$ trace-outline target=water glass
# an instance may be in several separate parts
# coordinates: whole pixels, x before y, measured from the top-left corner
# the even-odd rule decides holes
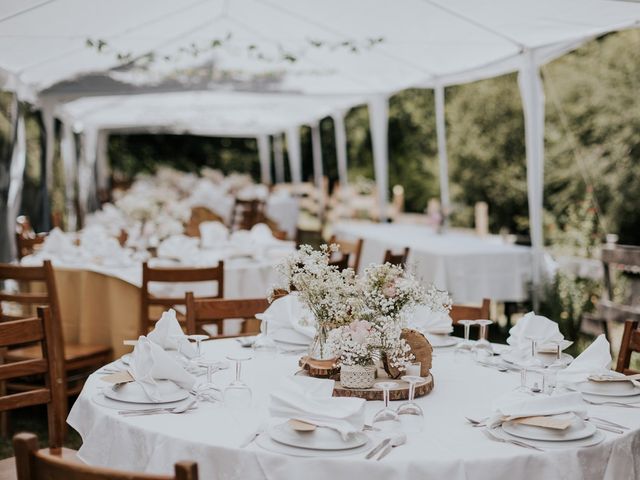
[[[464,340],[456,345],[454,353],[457,354],[467,354],[471,352],[473,348],[473,343],[469,340],[470,326],[475,322],[472,320],[460,320],[458,323],[464,326]]]
[[[398,408],[397,413],[403,426],[405,426],[408,432],[418,432],[424,430],[424,413],[421,407],[414,401],[415,397],[415,386],[424,379],[420,376],[406,375],[400,378],[409,383],[409,399]]]
[[[246,356],[227,356],[228,360],[235,362],[235,380],[230,383],[224,390],[224,403],[226,407],[240,409],[250,407],[252,400],[252,392],[249,386],[242,381],[241,374],[241,368],[242,362],[250,360],[253,357],[244,355]]]
[[[485,358],[492,357],[494,352],[490,342],[488,340],[488,327],[494,322],[490,320],[483,320],[476,320],[475,324],[480,326],[480,332],[479,339],[476,343],[473,348],[477,359],[481,359]]]
[[[398,413],[394,409],[390,407],[389,402],[390,389],[396,387],[398,383],[392,382],[377,382],[374,386],[375,388],[382,389],[383,392],[384,408],[375,414],[372,421],[372,426],[378,429],[385,434],[398,432],[401,431],[401,423]]]

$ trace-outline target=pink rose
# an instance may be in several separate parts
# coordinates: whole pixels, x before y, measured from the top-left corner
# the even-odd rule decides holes
[[[391,281],[384,285],[382,289],[382,292],[385,297],[390,298],[394,297],[397,295],[397,291],[395,281]]]
[[[356,342],[362,344],[366,339],[371,329],[371,324],[367,321],[358,321],[356,320],[349,325],[349,329],[351,333],[352,339]]]

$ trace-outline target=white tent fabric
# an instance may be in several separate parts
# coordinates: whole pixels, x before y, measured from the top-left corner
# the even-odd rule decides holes
[[[15,140],[13,147],[10,171],[10,179],[7,206],[8,213],[5,225],[8,232],[15,232],[15,221],[19,213],[20,202],[23,186],[24,171],[26,163],[26,137],[24,116],[23,112],[19,111],[17,120]],[[16,254],[16,247],[13,241],[9,242],[11,258],[14,258]],[[11,240],[13,240],[13,234],[11,234]]]
[[[341,186],[348,186],[347,154],[347,141],[345,124],[344,119],[345,114],[342,111],[333,115],[332,117],[334,124],[338,175],[339,181]]]
[[[313,166],[314,182],[316,187],[319,191],[323,191],[323,175],[324,177],[322,158],[322,149],[321,144],[320,127],[318,123],[314,123],[311,127],[312,158],[313,162]]]
[[[62,130],[62,135],[60,145],[60,151],[64,169],[66,206],[67,218],[67,223],[68,229],[74,230],[77,224],[77,214],[74,202],[74,187],[77,177],[77,168],[76,147],[74,135],[71,125],[68,123],[63,123]]]
[[[442,86],[435,87],[435,106],[436,128],[437,141],[439,158],[439,175],[440,189],[441,207],[444,212],[450,212],[449,180],[447,151],[446,140],[445,115],[445,92]]]
[[[300,133],[300,129],[297,127],[292,127],[287,130],[286,135],[287,149],[291,178],[293,183],[298,183],[302,182],[302,161],[301,156]]]
[[[371,98],[368,104],[374,166],[380,218],[384,220],[386,216],[385,208],[388,202],[388,100],[386,96],[382,95],[378,95]]]

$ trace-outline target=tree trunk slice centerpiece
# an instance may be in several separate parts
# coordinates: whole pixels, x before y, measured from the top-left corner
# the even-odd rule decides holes
[[[374,387],[367,389],[355,389],[343,387],[337,380],[334,387],[333,396],[342,397],[353,397],[362,398],[369,401],[378,400],[383,401],[383,391]],[[385,379],[379,378],[378,381],[390,381],[397,384],[397,387],[390,389],[389,393],[391,401],[404,400],[408,400],[409,396],[409,384],[399,379]],[[417,384],[415,388],[415,398],[424,396],[430,393],[434,386],[434,381],[433,377],[430,373],[425,377],[423,377],[423,381]]]

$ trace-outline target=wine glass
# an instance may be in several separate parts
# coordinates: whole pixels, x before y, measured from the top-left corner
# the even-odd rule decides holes
[[[397,412],[389,406],[389,401],[390,389],[398,385],[394,382],[384,381],[382,382],[377,382],[374,386],[375,388],[382,389],[383,392],[384,408],[377,412],[374,416],[372,422],[372,426],[385,433],[393,433],[401,430],[401,423]]]
[[[543,368],[543,362],[536,356],[537,346],[537,338],[532,336],[524,337],[531,342],[528,357],[521,362],[520,379],[520,386],[516,389],[522,392],[531,393],[532,389],[527,386],[527,378],[529,371],[534,371]]]
[[[196,351],[197,353],[195,358],[199,359],[202,358],[201,342],[208,339],[209,337],[208,335],[200,334],[193,334],[187,336],[187,339],[196,343]]]
[[[414,402],[416,385],[424,379],[422,377],[413,375],[405,375],[400,378],[410,384],[409,385],[409,399],[398,408],[397,413],[400,418],[402,423],[407,425],[409,432],[418,432],[423,430],[424,426],[424,413],[422,409],[418,404]]]
[[[228,368],[228,362],[214,361],[202,360],[197,364],[201,367],[206,368],[206,382],[196,386],[196,393],[199,398],[215,402],[219,401],[220,399],[215,397],[211,394],[204,393],[209,390],[213,390],[219,393],[222,392],[221,388],[216,385],[213,381],[213,374],[221,370]]]
[[[476,343],[473,348],[477,359],[484,359],[492,357],[494,352],[492,347],[488,339],[488,326],[494,322],[490,320],[480,319],[482,320],[476,320],[475,324],[480,326],[480,332],[479,339]]]
[[[235,380],[230,383],[224,390],[224,405],[231,408],[246,408],[251,406],[252,396],[252,392],[249,386],[242,381],[241,376],[241,368],[242,362],[250,360],[253,357],[246,355],[231,356],[231,355],[226,357],[229,360],[235,362]]]
[[[475,322],[472,320],[460,320],[458,323],[464,326],[464,340],[456,345],[454,353],[457,354],[466,354],[471,352],[473,347],[473,343],[469,339],[470,326]]]
[[[275,352],[277,348],[275,341],[270,337],[268,335],[268,329],[269,323],[262,318],[262,314],[256,314],[255,317],[261,321],[260,327],[262,332],[255,338],[253,345],[253,350],[259,350],[269,352]]]

